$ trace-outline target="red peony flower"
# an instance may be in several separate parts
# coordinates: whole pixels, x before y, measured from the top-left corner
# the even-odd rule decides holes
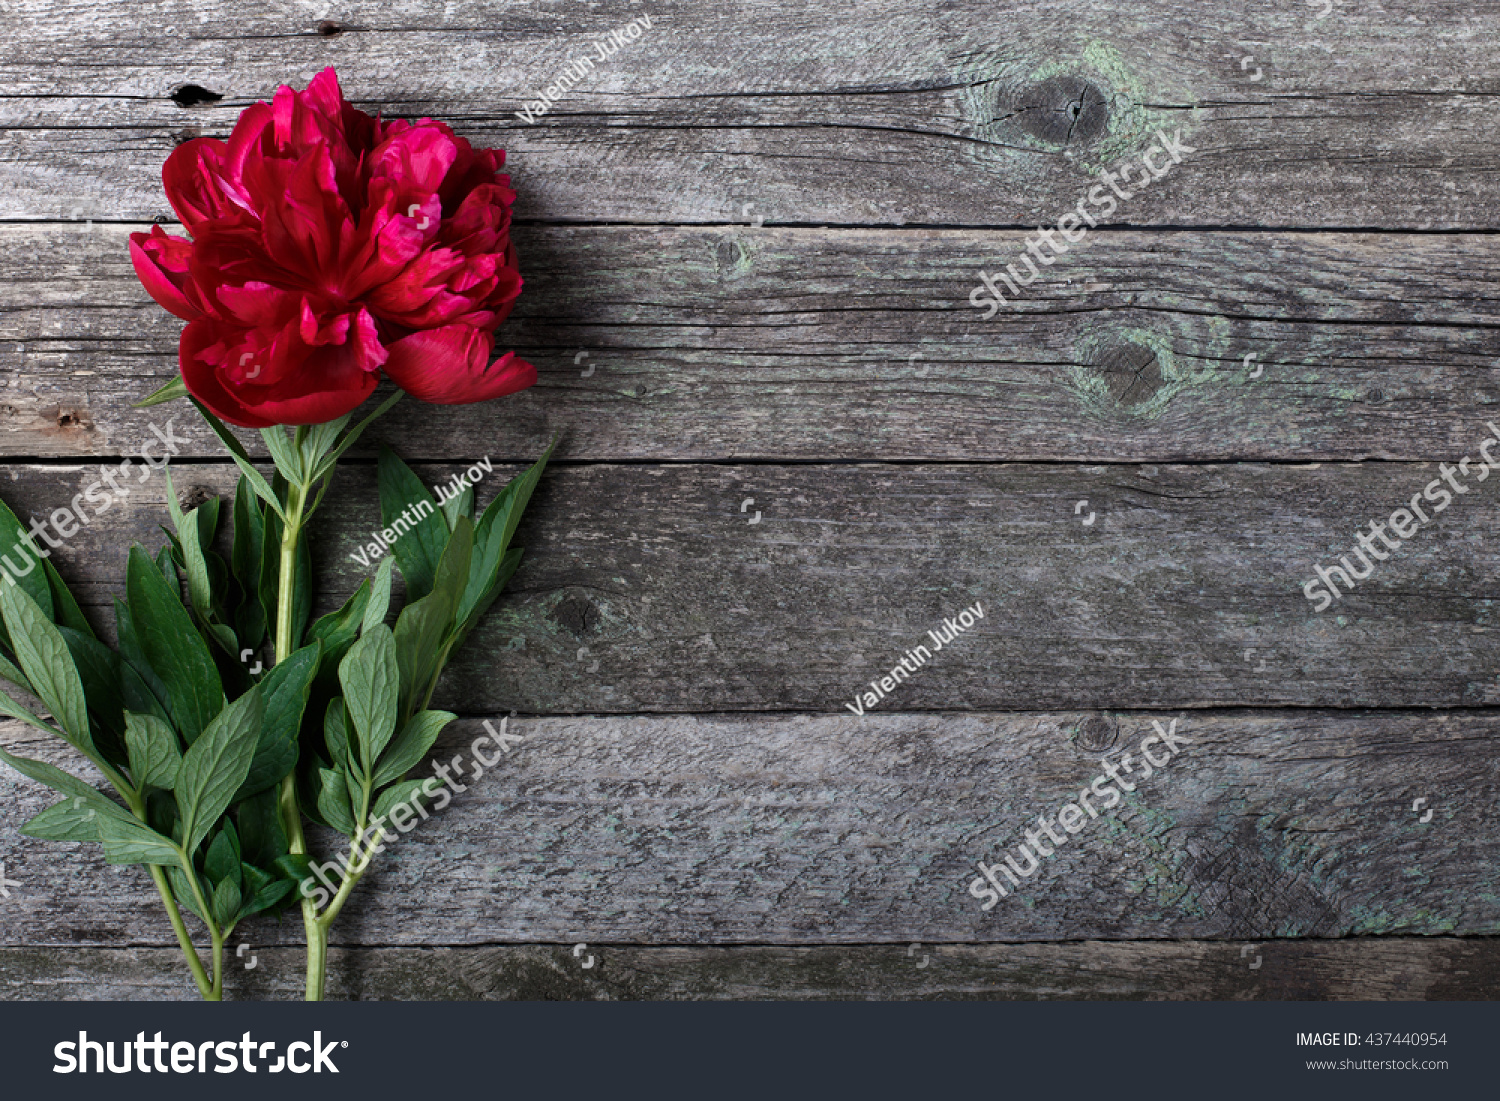
[[[193,240],[168,235],[159,227],[131,235],[131,254],[138,277],[158,304],[189,322],[180,339],[179,365],[187,390],[223,420],[246,427],[328,422],[353,410],[375,390],[382,369],[401,389],[426,402],[461,405],[510,394],[536,382],[536,368],[509,352],[491,364],[494,331],[510,312],[523,285],[508,230],[514,194],[503,174],[504,151],[475,149],[442,122],[374,119],[345,102],[333,68],[319,73],[302,93],[282,85],[270,103],[256,103],[242,112],[227,143],[203,137],[180,145],[163,166],[164,189]]]

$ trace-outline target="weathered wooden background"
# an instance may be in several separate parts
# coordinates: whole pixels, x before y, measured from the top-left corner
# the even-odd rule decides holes
[[[1500,478],[1477,487],[1321,617],[1300,591],[1310,573],[1479,443],[1500,413],[1499,9],[1455,0],[1053,0],[773,4],[670,0],[609,4],[0,0],[0,497],[40,518],[146,439],[151,412],[129,407],[174,374],[178,322],[153,304],[131,275],[125,235],[170,215],[158,168],[177,141],[227,133],[239,109],[330,64],[364,110],[444,118],[473,141],[509,150],[526,290],[500,341],[539,364],[540,384],[517,399],[471,408],[402,407],[373,433],[439,481],[453,464],[531,462],[555,433],[564,441],[520,535],[528,560],[445,684],[440,703],[466,716],[447,738],[457,753],[485,720],[513,712],[524,743],[444,812],[390,850],[335,929],[331,992],[357,998],[1114,997],[1494,998],[1500,990],[1500,546]],[[45,794],[9,772],[0,777],[0,859],[13,886],[0,903],[0,997],[192,997],[170,932],[140,869],[104,867],[96,850],[17,837]],[[994,859],[1151,728],[1174,717],[1190,742],[1184,753],[989,914],[966,892],[977,859]],[[967,303],[970,288],[1086,194],[1097,171],[1145,151],[1160,128],[1195,149],[990,322]],[[59,562],[103,629],[131,540],[151,542],[164,510],[159,478],[69,542]],[[376,523],[370,449],[345,466],[316,551],[326,604],[343,599],[360,573],[346,555]],[[230,996],[294,997],[301,986],[298,923],[243,927]],[[842,706],[943,619],[978,601],[986,617],[861,721]],[[531,126],[514,114],[593,41],[641,13],[653,24]],[[191,429],[178,488],[225,491],[233,476],[207,431]],[[21,727],[2,725],[5,744],[65,761]]]

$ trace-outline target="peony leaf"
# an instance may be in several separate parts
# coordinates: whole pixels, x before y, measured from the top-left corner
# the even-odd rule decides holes
[[[21,670],[0,654],[0,679],[4,679],[16,687],[35,696],[35,692]]]
[[[74,597],[49,559],[43,562],[54,605],[52,619],[60,627],[68,628],[90,637],[94,635],[91,625],[83,615]]]
[[[333,763],[340,768],[347,768],[351,765],[350,756],[349,720],[343,697],[339,696],[330,701],[325,712],[324,727],[325,742]]]
[[[172,841],[132,817],[120,818],[101,816],[97,821],[106,861],[111,864],[150,864],[164,866],[175,866],[183,857]]]
[[[264,696],[264,711],[250,769],[233,801],[237,802],[277,784],[296,766],[299,753],[298,734],[312,684],[320,665],[321,645],[315,642],[298,650],[272,668],[256,689]]]
[[[304,470],[301,449],[298,444],[288,437],[284,428],[278,424],[259,430],[262,438],[278,470],[287,481],[295,485],[309,484],[311,479],[304,480]]]
[[[17,585],[0,583],[0,607],[19,663],[32,687],[59,725],[67,741],[102,767],[90,730],[86,699],[79,673],[63,636],[35,601]]]
[[[233,537],[230,568],[240,588],[241,604],[235,615],[234,626],[241,646],[256,649],[263,643],[267,626],[260,598],[262,561],[265,524],[263,513],[248,479],[242,475],[238,481],[233,507]]]
[[[319,641],[323,643],[322,671],[333,671],[358,636],[369,603],[371,592],[371,581],[367,577],[360,585],[356,591],[341,608],[322,617],[308,629],[307,641]]]
[[[227,877],[219,882],[210,901],[210,907],[221,930],[229,927],[236,921],[241,905],[241,892],[238,884]]]
[[[380,788],[400,778],[419,763],[430,750],[443,728],[457,717],[447,711],[425,710],[414,715],[393,740],[381,759],[372,781],[373,787]]]
[[[20,826],[19,832],[24,836],[45,840],[76,842],[100,842],[99,828],[96,822],[97,811],[84,800],[76,797],[64,800],[44,810]]]
[[[0,500],[0,554],[6,556],[5,573],[39,605],[50,621],[53,615],[53,607],[49,584],[45,572],[35,567],[44,559],[37,551],[27,529],[5,503]],[[22,572],[17,572],[29,562],[29,566]],[[0,576],[0,584],[4,584],[4,578]]]
[[[183,825],[183,846],[186,853],[192,854],[230,804],[234,794],[244,783],[257,747],[257,736],[265,711],[262,688],[258,686],[222,710],[205,729],[184,755],[175,786],[175,794]]]
[[[135,706],[135,710],[154,712],[159,709],[163,717],[169,717],[171,698],[166,686],[155,673],[140,646],[128,605],[117,596],[113,598],[120,657],[135,674],[137,678],[156,699],[157,707]]]
[[[407,598],[409,602],[424,598],[431,590],[438,564],[450,533],[428,490],[404,462],[387,448],[381,447],[378,464],[378,481],[383,527],[390,528],[401,518],[405,530],[395,539],[392,548],[406,583]]]
[[[489,597],[491,603],[510,542],[556,444],[555,440],[536,464],[509,482],[485,510],[475,529],[475,550],[466,587],[458,606],[457,619],[466,632],[472,626],[482,603]]]
[[[216,416],[195,399],[191,399],[211,429],[230,452],[231,456],[254,491],[264,501],[284,520],[285,516],[283,505],[266,480],[253,466],[242,444]]]
[[[240,867],[241,863],[238,840],[234,834],[232,823],[226,818],[222,827],[209,845],[205,853],[203,867],[208,880],[216,885],[230,878],[237,886],[240,878]]]
[[[279,812],[279,789],[271,788],[238,804],[235,809],[243,860],[249,863],[267,868],[272,867],[276,859],[287,854],[289,847],[284,825]]]
[[[241,868],[242,880],[242,894],[250,896],[244,900],[235,921],[241,920],[274,907],[294,889],[294,884],[288,880],[273,876],[246,862]]]
[[[164,403],[182,397],[189,396],[183,378],[179,375],[139,402],[133,404],[132,408],[145,408]]]
[[[171,716],[190,746],[206,726],[221,711],[224,701],[222,681],[206,644],[193,625],[178,595],[170,589],[160,570],[149,559],[138,544],[130,549],[127,577],[127,591],[132,624],[140,650],[169,695]]]
[[[370,598],[365,611],[361,629],[364,633],[385,622],[389,607],[391,591],[392,575],[395,563],[394,558],[386,557],[377,569]]]
[[[373,772],[374,764],[394,733],[401,680],[392,630],[380,624],[357,642],[342,661],[339,671],[345,702],[358,739],[363,775],[367,777]]]
[[[450,649],[455,623],[455,613],[468,578],[473,548],[473,529],[467,517],[460,517],[445,548],[436,573],[432,592],[421,600],[403,609],[396,628],[397,654],[401,672],[400,714],[406,715],[425,704]]]
[[[356,832],[356,825],[349,806],[350,796],[343,770],[318,769],[320,786],[317,797],[317,807],[324,821],[332,828],[352,838]]]
[[[152,715],[125,711],[124,716],[126,727],[125,739],[128,749],[131,775],[139,791],[148,786],[169,790],[174,787],[181,767],[182,754],[176,733],[169,724]]]
[[[330,473],[343,454],[352,446],[371,423],[390,409],[404,396],[404,391],[398,390],[351,430],[326,457],[314,477],[319,479]]]
[[[425,780],[417,780],[407,781],[397,784],[383,792],[377,800],[372,812],[372,821],[376,819],[389,820],[390,813],[399,806],[413,807],[421,796],[423,787],[430,782],[430,778]]]
[[[169,468],[164,473],[166,484],[166,496],[170,515],[176,529],[184,567],[187,575],[190,601],[201,622],[207,627],[212,621],[212,597],[207,562],[200,540],[199,509],[184,516],[173,486]]]

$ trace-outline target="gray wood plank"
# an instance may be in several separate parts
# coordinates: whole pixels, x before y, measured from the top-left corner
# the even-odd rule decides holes
[[[335,948],[329,954],[328,997],[351,1000],[805,1000],[921,999],[976,1000],[1085,999],[1137,1000],[1493,1000],[1500,989],[1500,946],[1491,938],[1361,938],[1349,940],[1276,941],[1257,945],[1203,941],[1042,943],[1002,945],[647,948],[630,945],[589,945],[575,957],[572,946],[486,946],[443,948]],[[0,1000],[191,1000],[195,995],[175,949],[138,947],[111,949],[72,947],[0,948]],[[226,995],[233,1000],[298,1000],[301,994],[303,955],[295,948],[260,948],[250,944],[226,971]]]
[[[454,802],[390,844],[333,930],[337,945],[628,944],[643,946],[995,943],[1016,941],[1209,939],[1248,943],[1280,938],[1500,933],[1494,870],[1500,860],[1500,787],[1495,750],[1500,714],[1482,712],[1269,710],[1174,714],[1183,746],[1148,780],[1137,749],[1161,714],[1104,712],[834,716],[519,717],[506,732],[522,736],[489,772],[472,776],[479,721],[462,720],[447,731],[436,758],[463,766]],[[106,867],[95,846],[44,843],[16,836],[17,825],[52,801],[35,783],[0,773],[0,843],[13,897],[0,906],[0,943],[14,947],[172,945],[148,879],[139,868]],[[970,890],[977,864],[1013,856],[1040,814],[1051,815],[1129,753],[1138,788],[1074,834],[988,913]],[[72,751],[10,724],[0,734],[14,752],[66,762]],[[253,945],[294,946],[297,923],[257,921],[240,932]]]
[[[1471,466],[1468,491],[1375,566],[1372,575],[1320,615],[1303,590],[1315,570],[1351,558],[1357,532],[1388,517],[1440,477],[1436,464],[1374,464],[1304,466],[804,465],[593,465],[556,468],[546,476],[516,540],[527,554],[504,599],[468,640],[436,697],[452,711],[545,713],[802,710],[848,714],[847,705],[959,612],[979,603],[985,618],[909,677],[878,710],[1204,707],[1208,706],[1471,707],[1500,703],[1500,645],[1493,580],[1500,572],[1491,533],[1500,521],[1500,477],[1478,482]],[[55,555],[82,602],[101,609],[121,587],[128,544],[160,547],[164,483],[158,475],[64,543]],[[354,560],[379,522],[372,468],[347,464],[313,527],[322,606],[337,606],[374,567]],[[98,467],[16,465],[0,493],[22,516],[47,517],[98,479]],[[179,493],[231,492],[233,467],[204,463],[178,469]],[[498,466],[478,487],[482,505],[514,469]],[[450,478],[456,467],[418,465],[429,486]],[[1485,435],[1481,422],[1470,420],[1471,455]]]
[[[1016,307],[987,321],[967,300],[979,273],[1023,248],[1016,232],[531,227],[518,230],[528,288],[499,339],[539,365],[540,384],[513,399],[456,409],[405,402],[367,438],[393,443],[414,459],[528,459],[561,434],[561,459],[1218,461],[1222,460],[1457,459],[1471,446],[1474,420],[1500,405],[1500,242],[1492,235],[1113,232],[1061,262]],[[181,322],[152,303],[130,269],[125,226],[0,226],[0,453],[14,457],[128,455],[165,411],[128,408],[174,375]],[[200,430],[186,454],[222,457],[216,441]]]
[[[450,119],[475,141],[509,147],[522,185],[522,216],[560,221],[727,222],[761,215],[777,223],[1030,225],[1072,207],[1102,168],[1145,151],[1157,129],[1191,128],[1197,153],[1119,213],[1128,223],[1431,228],[1486,228],[1497,196],[1491,110],[1500,15],[1458,0],[1341,4],[1324,20],[1307,3],[1247,8],[1233,0],[1161,0],[1146,7],[1126,0],[1066,0],[1001,16],[981,0],[785,8],[665,0],[632,7],[534,9],[487,0],[438,11],[419,0],[324,5],[292,0],[263,3],[120,3],[83,9],[65,21],[43,0],[10,0],[10,50],[0,61],[0,124],[10,131],[0,218],[60,218],[82,205],[101,218],[148,218],[165,210],[152,170],[184,135],[226,133],[237,110],[285,81],[300,83],[328,64],[341,70],[350,96],[371,112]],[[609,31],[642,14],[653,27],[598,67],[533,126],[515,114]],[[223,99],[185,108],[184,86],[201,87]]]

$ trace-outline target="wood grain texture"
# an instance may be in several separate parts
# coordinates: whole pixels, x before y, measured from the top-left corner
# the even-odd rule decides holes
[[[1500,478],[1477,485],[1322,616],[1301,584],[1478,444],[1500,418],[1500,171],[1493,121],[1500,13],[1453,0],[1250,6],[1222,0],[736,4],[668,0],[601,7],[394,0],[55,4],[0,0],[0,495],[25,517],[65,505],[169,416],[192,437],[173,476],[183,494],[228,493],[234,472],[190,410],[129,408],[174,374],[179,322],[151,303],[130,271],[125,234],[171,218],[159,166],[180,141],[227,134],[239,109],[331,64],[364,110],[444,119],[472,141],[509,150],[526,292],[499,340],[539,365],[540,384],[513,400],[456,410],[403,403],[341,472],[313,548],[326,608],[367,573],[348,558],[376,525],[372,446],[393,444],[431,485],[485,455],[500,463],[479,499],[559,435],[562,444],[517,540],[528,554],[506,597],[468,642],[434,702],[463,714],[439,752],[466,758],[484,720],[519,711],[517,750],[384,856],[335,929],[334,996],[366,998],[1492,998],[1500,991],[1500,726],[1494,541]],[[0,771],[0,855],[13,897],[0,899],[0,998],[189,997],[191,990],[144,872],[104,866],[97,848],[18,838],[46,793]],[[989,912],[967,890],[979,860],[997,860],[1153,728],[1175,719],[1187,749]],[[989,322],[968,301],[980,274],[1017,261],[1033,226],[1054,223],[1112,169],[1180,130],[1190,150]],[[160,545],[164,486],[157,475],[65,544],[57,561],[101,629],[131,541]],[[252,922],[237,935],[261,954],[257,970],[230,967],[236,997],[295,997],[301,981],[297,923]],[[979,602],[987,614],[861,720],[843,706],[942,621]],[[531,126],[515,113],[606,32],[644,14],[653,23]],[[6,722],[0,744],[62,763],[67,751]]]
[[[464,408],[408,403],[369,433],[419,460],[528,459],[561,434],[560,459],[1146,461],[1456,459],[1469,447],[1472,421],[1500,407],[1500,241],[1488,235],[1101,233],[1048,269],[1016,307],[987,321],[967,300],[980,271],[1015,262],[1026,237],[1014,232],[531,227],[517,230],[528,288],[499,339],[539,365],[541,383],[515,398]],[[185,403],[143,411],[128,407],[173,377],[181,322],[151,302],[130,268],[125,226],[0,226],[0,454],[16,457],[125,455],[147,438],[151,419],[197,420]],[[222,457],[215,439],[200,429],[185,454]]]
[[[86,5],[62,20],[45,0],[8,0],[6,16],[14,45],[0,60],[0,125],[8,129],[5,158],[26,165],[0,188],[0,219],[62,219],[81,206],[97,218],[148,218],[165,211],[154,170],[183,136],[225,134],[244,105],[333,64],[354,101],[370,112],[450,119],[473,141],[507,147],[523,184],[523,218],[652,223],[748,221],[744,204],[776,224],[1032,225],[1073,206],[1099,169],[1144,152],[1158,128],[1192,130],[1196,154],[1119,214],[1131,224],[1485,229],[1497,195],[1491,102],[1500,74],[1490,43],[1500,31],[1500,15],[1457,0],[1344,4],[1322,21],[1309,4],[1245,7],[1230,0],[1160,0],[1146,7],[1127,0],[1069,0],[1049,4],[893,0],[809,9],[672,0],[591,10],[486,1],[443,9],[421,0],[329,6],[309,0]],[[653,27],[598,68],[534,126],[515,114],[607,32],[644,13]],[[189,85],[223,98],[187,108]]]
[[[462,766],[454,802],[387,847],[333,930],[333,944],[410,946],[506,943],[689,945],[1225,939],[1500,933],[1494,869],[1500,856],[1496,713],[1283,711],[1176,714],[1180,753],[1149,779],[1142,778],[1138,745],[1153,729],[1154,713],[896,714],[865,718],[797,715],[517,718],[509,730],[523,737],[493,770],[472,776],[479,721],[465,720],[447,730],[434,758]],[[8,771],[0,776],[0,827],[9,878],[22,882],[0,912],[5,945],[170,946],[170,935],[141,869],[103,867],[96,847],[16,838],[16,826],[54,800]],[[1021,889],[986,913],[968,890],[979,860],[998,862],[1032,828],[1129,753],[1140,786],[1051,855]],[[13,752],[64,761],[71,751],[9,724],[2,735]],[[240,932],[251,944],[297,945],[296,922],[256,921]],[[1425,798],[1430,820],[1412,809]]]
[[[962,1000],[1100,999],[1121,1000],[1492,1000],[1500,990],[1500,946],[1491,938],[1363,938],[1339,941],[1276,941],[1255,945],[1203,941],[1034,943],[998,945],[661,948],[593,944],[577,957],[569,945],[332,949],[327,994],[339,1000],[812,1000],[927,999]],[[194,995],[175,948],[0,948],[0,1000],[188,1000]],[[302,958],[296,949],[252,947],[226,970],[225,994],[233,1000],[295,1000],[301,996]]]
[[[1471,707],[1500,703],[1494,528],[1500,521],[1500,477],[1478,482],[1412,537],[1336,605],[1319,615],[1302,590],[1315,568],[1349,557],[1357,531],[1404,505],[1440,474],[1436,464],[1365,464],[1329,466],[807,465],[592,464],[549,471],[516,538],[527,554],[504,599],[470,637],[438,688],[440,705],[459,712],[606,713],[746,710],[845,712],[846,704],[964,608],[982,604],[985,617],[905,682],[880,710],[1210,707],[1214,706]],[[160,547],[164,483],[158,475],[55,552],[80,599],[97,610],[119,591],[129,543]],[[314,527],[321,606],[336,607],[373,569],[350,559],[378,525],[373,469],[346,464]],[[98,466],[16,466],[0,493],[22,516],[46,517],[98,479]],[[178,470],[179,493],[231,492],[233,467],[206,463]],[[498,465],[478,490],[482,505],[509,473]],[[419,465],[429,486],[450,478],[455,467]],[[1471,422],[1472,454],[1486,430]]]

